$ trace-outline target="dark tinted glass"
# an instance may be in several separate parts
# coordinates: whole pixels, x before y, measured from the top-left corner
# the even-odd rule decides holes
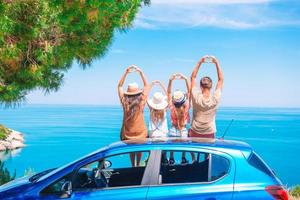
[[[230,167],[230,163],[229,160],[221,156],[216,155],[212,154],[212,159],[211,176],[211,181],[214,181],[222,177],[228,173]]]
[[[63,194],[62,187],[67,181],[71,180],[71,176],[70,174],[66,176],[65,176],[54,183],[51,184],[41,191],[41,194],[44,195],[48,194],[59,195]]]
[[[163,151],[162,158],[161,168],[160,170],[161,184],[186,183],[201,182],[207,182],[214,181],[219,179],[228,173],[230,166],[229,160],[221,156],[217,155],[198,152],[193,152],[175,151],[173,152],[174,156],[174,162],[170,162],[171,158],[171,151]],[[183,157],[186,157],[186,162],[183,162]],[[211,163],[211,166],[208,165]]]
[[[116,187],[135,186],[140,185],[142,181],[143,176],[147,163],[150,152],[131,152],[136,154],[140,154],[141,158],[140,165],[132,166],[130,157],[130,153],[126,153],[110,156],[96,161],[80,168],[77,173],[73,179],[73,189],[78,190],[95,189]]]

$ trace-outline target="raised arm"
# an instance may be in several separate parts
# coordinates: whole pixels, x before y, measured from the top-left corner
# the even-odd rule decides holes
[[[148,92],[146,93],[150,93],[150,92],[152,88],[156,83],[158,81],[155,80],[153,81],[149,84],[148,84],[147,88]],[[145,89],[144,88],[144,90],[145,90]]]
[[[213,64],[214,63],[215,63],[217,71],[218,79],[218,81],[216,85],[216,90],[219,89],[221,89],[222,91],[223,85],[223,80],[224,82],[223,75],[223,74],[218,60],[214,57],[212,59]]]
[[[165,87],[159,80],[156,80],[152,81],[152,84],[155,85],[155,84],[161,87],[162,90],[165,95],[167,95],[167,92]]]
[[[196,65],[193,71],[191,77],[191,81],[190,90],[191,92],[192,88],[196,86],[196,77],[200,68],[203,62],[204,64],[205,60],[206,57],[202,57],[198,63]]]
[[[144,96],[143,100],[146,101],[150,90],[150,87],[151,83],[149,86],[146,80],[145,76],[142,70],[139,68],[135,66],[134,67],[135,71],[139,73],[141,77],[144,87],[143,88],[143,98]]]
[[[120,100],[122,99],[124,95],[123,88],[124,83],[127,76],[130,72],[133,67],[131,66],[127,68],[119,81],[118,86],[118,93]]]
[[[140,75],[144,85],[144,87],[148,87],[146,86],[148,85],[144,74],[142,70],[139,68],[135,66],[135,70],[138,72],[139,72]]]
[[[184,80],[186,85],[187,90],[187,94],[188,98],[190,98],[190,94],[191,88],[188,80],[187,77],[182,74],[176,74],[178,75],[180,79]]]
[[[172,83],[175,78],[175,77],[174,73],[169,79],[168,88],[167,90],[168,102],[172,102]]]

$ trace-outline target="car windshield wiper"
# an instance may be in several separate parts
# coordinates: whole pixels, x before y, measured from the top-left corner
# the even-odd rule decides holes
[[[35,182],[40,178],[45,175],[54,170],[58,168],[51,168],[53,169],[49,169],[45,171],[38,173],[30,177],[29,180],[31,182]]]

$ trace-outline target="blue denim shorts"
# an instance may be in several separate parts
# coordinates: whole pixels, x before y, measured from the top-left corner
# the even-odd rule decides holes
[[[172,126],[169,131],[168,137],[178,137],[187,138],[188,136],[188,132],[187,128],[184,128],[181,130],[176,129],[174,126]]]

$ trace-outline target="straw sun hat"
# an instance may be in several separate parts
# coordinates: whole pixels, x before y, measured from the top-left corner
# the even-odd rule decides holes
[[[172,101],[175,106],[175,107],[179,107],[185,103],[187,98],[185,93],[179,90],[178,90],[174,92],[172,97]]]
[[[129,95],[136,95],[141,93],[144,91],[141,89],[139,89],[139,87],[137,83],[136,82],[130,83],[129,82],[127,89],[126,93],[125,91],[124,94]]]
[[[168,105],[168,103],[165,95],[164,95],[160,92],[155,92],[152,98],[147,100],[148,105],[153,109],[157,110],[161,110],[165,109]]]

